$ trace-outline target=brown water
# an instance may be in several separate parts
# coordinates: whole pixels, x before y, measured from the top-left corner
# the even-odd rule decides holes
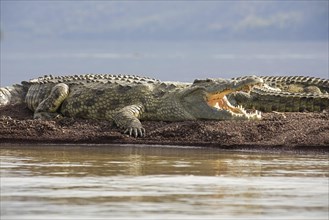
[[[142,146],[86,146],[6,146],[1,146],[1,220],[10,219],[242,219],[246,218],[261,219],[328,219],[328,182],[329,172],[328,155],[316,155],[243,152],[225,152],[210,148]]]

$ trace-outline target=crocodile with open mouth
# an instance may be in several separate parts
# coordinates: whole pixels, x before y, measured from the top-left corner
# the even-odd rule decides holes
[[[228,94],[239,91],[249,92],[254,86],[259,86],[263,84],[263,80],[255,76],[246,77],[240,80],[210,79],[196,80],[192,83],[170,82],[164,82],[154,79],[132,75],[88,74],[83,75],[61,76],[45,76],[11,86],[0,88],[0,106],[17,103],[26,103],[29,109],[33,110],[35,119],[49,119],[61,116],[95,119],[113,120],[118,127],[122,128],[123,132],[136,137],[145,135],[145,130],[139,120],[166,121],[209,120],[257,120],[261,118],[260,111],[248,112],[242,107],[231,105],[227,98]]]

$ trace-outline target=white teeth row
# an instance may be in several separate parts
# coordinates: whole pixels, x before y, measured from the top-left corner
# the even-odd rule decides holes
[[[242,110],[242,113],[236,113],[232,112],[233,115],[240,117],[247,117],[247,119],[261,119],[262,116],[260,111],[256,110],[255,113],[248,113],[244,110]]]
[[[237,107],[240,111],[246,115],[253,117],[261,117],[261,112],[257,110],[256,109],[255,113],[247,113],[244,107],[243,109],[243,106],[239,105],[238,105]]]
[[[261,117],[261,112],[257,110],[256,109],[255,113],[247,114],[248,119],[261,119],[262,115]]]
[[[257,110],[256,109],[255,113],[247,113],[244,107],[243,109],[243,106],[239,105],[235,108],[237,108],[242,112],[240,113],[236,113],[232,112],[232,114],[236,116],[247,117],[249,119],[261,119],[262,115],[261,117],[261,112]],[[223,110],[219,105],[217,102],[214,106],[216,108],[220,110]],[[227,103],[230,107],[234,108],[235,107],[228,103]]]
[[[245,110],[243,107],[244,106],[238,105],[237,108],[238,108],[242,111],[246,111]]]

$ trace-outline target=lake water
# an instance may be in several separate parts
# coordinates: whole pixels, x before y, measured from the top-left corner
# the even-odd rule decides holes
[[[243,152],[229,152],[211,148],[128,145],[124,146],[98,145],[73,146],[69,145],[47,145],[25,146],[1,145],[1,219],[163,219],[324,219],[328,219],[328,199],[329,169],[328,154],[307,154]]]

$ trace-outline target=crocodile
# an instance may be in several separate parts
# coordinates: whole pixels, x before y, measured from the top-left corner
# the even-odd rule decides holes
[[[254,86],[249,93],[243,92],[239,92],[228,95],[228,98],[231,103],[235,105],[241,105],[247,109],[256,109],[265,112],[277,111],[280,112],[302,112],[306,111],[311,112],[318,112],[329,109],[329,79],[323,79],[314,77],[302,76],[257,76],[265,82],[261,86]],[[232,78],[232,80],[242,80],[249,77],[240,77]]]
[[[26,103],[29,109],[33,110],[35,119],[51,119],[63,116],[78,118],[112,120],[125,133],[131,136],[138,137],[145,136],[145,130],[141,124],[142,120],[163,121],[210,120],[256,120],[261,119],[261,113],[257,111],[247,112],[243,107],[231,105],[227,99],[228,94],[239,91],[249,91],[255,86],[263,85],[263,80],[255,76],[244,77],[240,80],[214,79],[197,79],[192,83],[170,82],[163,82],[155,79],[133,75],[89,74],[78,75],[56,76],[47,75],[11,86],[0,89],[0,106],[16,103]]]

